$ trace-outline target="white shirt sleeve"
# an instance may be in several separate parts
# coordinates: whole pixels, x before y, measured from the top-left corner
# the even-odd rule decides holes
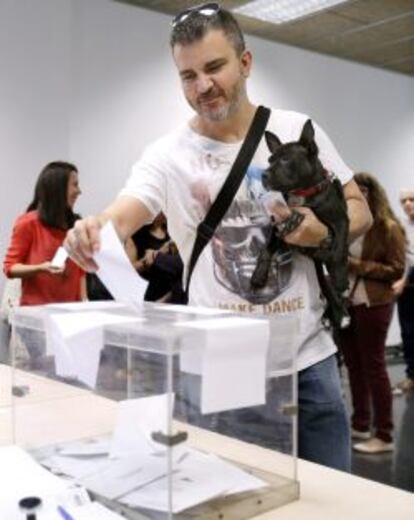
[[[134,197],[142,201],[154,217],[161,211],[165,211],[166,203],[166,183],[165,172],[166,162],[164,162],[164,168],[162,157],[157,149],[158,147],[154,144],[147,148],[140,159],[133,165],[130,175],[124,187],[121,191],[119,195],[126,195]]]

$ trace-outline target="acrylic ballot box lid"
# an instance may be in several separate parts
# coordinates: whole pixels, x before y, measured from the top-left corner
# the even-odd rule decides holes
[[[296,382],[294,338],[298,328],[296,321],[287,316],[269,318],[245,316],[219,310],[157,304],[145,304],[137,308],[110,302],[22,307],[16,310],[12,322],[13,441],[33,454],[47,469],[81,484],[101,502],[132,519],[245,519],[298,498],[298,484],[296,476]],[[273,472],[255,464],[254,449],[268,452],[276,460]]]

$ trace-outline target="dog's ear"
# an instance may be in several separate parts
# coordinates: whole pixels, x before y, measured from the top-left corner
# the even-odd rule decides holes
[[[278,137],[276,135],[269,131],[265,131],[265,139],[270,152],[274,154],[281,145],[282,144]]]
[[[317,155],[318,149],[314,139],[314,135],[315,135],[313,126],[312,122],[309,118],[304,125],[299,141],[299,143],[307,149],[310,155]]]

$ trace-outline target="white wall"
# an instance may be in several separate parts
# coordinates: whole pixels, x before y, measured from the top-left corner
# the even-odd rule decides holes
[[[71,4],[65,0],[44,0],[37,2],[26,0],[1,0],[0,5],[0,177],[1,181],[0,202],[1,213],[0,226],[0,252],[2,258],[9,237],[10,229],[15,216],[26,207],[33,192],[34,182],[42,166],[53,157],[68,157],[69,139],[69,121],[68,116],[70,81]]]
[[[168,47],[169,17],[109,0],[2,0],[0,4],[0,155],[1,189],[0,253],[3,257],[13,219],[29,201],[35,177],[47,161],[58,158],[71,160],[79,166],[83,193],[77,208],[83,214],[94,213],[107,204],[122,185],[130,167],[145,145],[183,121],[190,113],[182,97]],[[398,191],[401,186],[413,185],[414,115],[414,79],[409,77],[253,38],[247,37],[255,59],[249,88],[253,101],[277,107],[290,108],[308,113],[328,131],[346,161],[356,170],[366,170],[377,175],[386,187],[394,206],[398,208]]]

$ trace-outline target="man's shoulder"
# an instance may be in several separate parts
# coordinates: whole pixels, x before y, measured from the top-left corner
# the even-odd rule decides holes
[[[185,125],[181,125],[158,138],[146,147],[144,154],[156,156],[172,153],[177,151],[177,146],[183,143],[185,139],[187,134]]]
[[[283,142],[287,137],[293,138],[297,136],[298,137],[307,119],[311,119],[309,115],[297,111],[282,109],[271,109],[271,117],[267,128],[281,137]]]

